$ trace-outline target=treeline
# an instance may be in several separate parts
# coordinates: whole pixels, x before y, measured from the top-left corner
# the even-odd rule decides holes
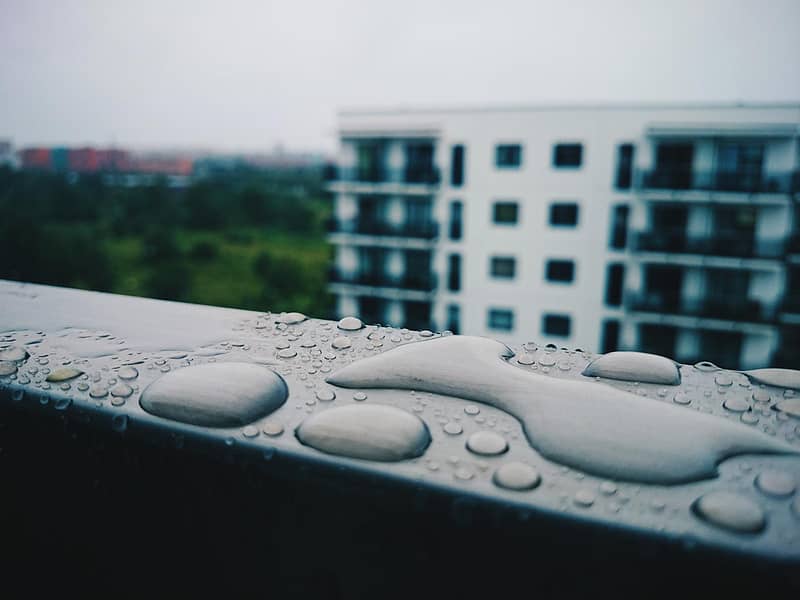
[[[239,257],[230,255],[238,248],[259,248],[256,258],[243,254],[241,260],[250,260],[248,272],[254,280],[280,274],[278,288],[293,284],[293,292],[318,297],[310,305],[323,312],[328,299],[324,297],[324,265],[292,259],[286,251],[274,253],[267,242],[271,231],[295,237],[300,251],[304,240],[320,240],[327,209],[322,188],[321,170],[303,169],[270,172],[241,170],[207,177],[184,188],[172,188],[165,181],[134,187],[118,185],[99,176],[70,177],[57,174],[15,171],[0,167],[0,278],[109,291],[120,291],[177,300],[204,301],[204,291],[193,286],[194,272],[216,261],[224,277],[223,258],[236,267]],[[280,299],[262,291],[228,298],[212,297],[216,303],[247,308],[273,307]],[[116,240],[132,240],[138,250],[135,263],[120,264],[113,250]],[[135,268],[137,286],[126,288],[123,279]],[[205,232],[200,242],[190,232]]]

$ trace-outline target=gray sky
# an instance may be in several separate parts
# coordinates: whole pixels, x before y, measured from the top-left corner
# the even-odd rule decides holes
[[[11,137],[15,144],[115,144],[130,147],[206,147],[249,150],[271,149],[279,141],[292,150],[333,149],[337,109],[362,106],[508,104],[547,102],[713,100],[800,100],[800,0],[609,0],[561,1],[373,0],[193,1],[161,0],[0,0],[0,138]]]

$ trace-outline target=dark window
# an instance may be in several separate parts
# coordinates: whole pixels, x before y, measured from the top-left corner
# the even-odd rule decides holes
[[[625,249],[627,241],[627,236],[629,209],[628,205],[616,205],[613,209],[612,223],[609,244],[611,249]]]
[[[384,301],[378,298],[362,296],[358,297],[359,315],[364,322],[374,324],[382,323],[384,319]]]
[[[406,328],[418,330],[423,329],[427,329],[431,327],[430,310],[431,306],[429,302],[411,301],[404,302],[405,324]]]
[[[496,146],[496,167],[515,168],[521,166],[522,156],[522,147],[518,144],[502,144]]]
[[[463,145],[455,145],[452,147],[451,170],[451,185],[454,187],[459,187],[463,185],[464,181],[464,167],[465,149]]]
[[[560,168],[576,168],[581,166],[582,162],[582,144],[555,144],[553,154],[553,166]]]
[[[574,261],[570,260],[549,260],[546,264],[546,278],[548,281],[565,282],[572,282],[574,279],[574,274],[575,268]]]
[[[516,224],[518,221],[518,202],[495,202],[493,205],[493,222],[497,224]]]
[[[578,205],[575,203],[553,203],[550,207],[550,212],[549,221],[551,226],[558,226],[573,227],[577,225],[578,219]]]
[[[620,324],[618,320],[614,319],[604,320],[601,347],[601,352],[606,353],[616,351],[619,346],[619,340]]]
[[[454,304],[447,305],[447,318],[446,329],[457,335],[460,331],[460,310],[459,306]]]
[[[743,335],[741,332],[733,331],[705,331],[700,334],[699,346],[700,350],[700,359],[711,362],[723,368],[734,369],[739,369]]]
[[[490,264],[490,272],[492,277],[504,279],[513,279],[515,275],[515,268],[516,262],[514,257],[492,257]]]
[[[694,154],[694,147],[692,143],[674,142],[665,142],[658,145],[656,151],[656,168],[646,183],[651,187],[673,189],[688,189],[692,183],[692,169]]]
[[[461,258],[459,254],[451,254],[448,258],[448,290],[453,291],[459,291],[461,287],[460,270],[461,272]]]
[[[504,331],[511,331],[513,328],[513,322],[514,318],[513,311],[508,309],[489,309],[488,316],[488,328],[493,330]]]
[[[670,358],[674,357],[677,329],[672,326],[656,324],[641,324],[639,327],[639,350],[650,353]]]
[[[552,314],[545,314],[543,317],[543,331],[544,335],[564,337],[568,337],[570,335],[571,323],[570,317],[566,315]]]
[[[617,189],[624,190],[630,189],[632,182],[634,148],[633,144],[626,143],[617,146],[617,167],[615,181],[615,186]]]
[[[612,264],[607,267],[605,301],[608,306],[620,306],[622,301],[624,274],[624,265],[620,264]]]
[[[404,176],[405,183],[438,183],[438,175],[433,166],[433,155],[434,153],[433,144],[429,143],[414,143],[406,146],[406,166]]]
[[[461,201],[454,201],[450,203],[450,207],[449,236],[451,240],[461,240],[463,233],[463,226],[462,219],[463,205]]]

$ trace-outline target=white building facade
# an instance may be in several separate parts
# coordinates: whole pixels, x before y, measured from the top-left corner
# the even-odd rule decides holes
[[[330,285],[340,315],[357,314],[367,321],[412,328],[436,328],[512,341],[532,340],[594,351],[635,348],[667,355],[683,362],[710,360],[730,369],[782,364],[800,367],[800,248],[797,241],[800,228],[800,104],[796,105],[656,105],[562,106],[494,109],[365,111],[340,113],[340,149],[337,173],[327,185],[335,200],[329,239],[337,251]]]

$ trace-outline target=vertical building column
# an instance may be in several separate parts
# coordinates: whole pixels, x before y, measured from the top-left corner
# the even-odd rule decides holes
[[[740,369],[746,369],[759,368],[770,364],[771,359],[778,346],[778,337],[774,331],[768,334],[746,334],[743,336],[740,360]]]
[[[680,293],[681,305],[685,307],[697,306],[707,294],[706,285],[706,270],[698,268],[685,268]]]
[[[387,250],[386,259],[385,265],[386,273],[391,279],[401,279],[405,274],[405,262],[402,250],[392,248],[394,249]]]
[[[710,206],[693,203],[688,207],[687,224],[687,229],[686,234],[689,239],[703,239],[713,234],[712,214],[712,210]]]
[[[792,232],[792,227],[800,225],[792,223],[793,217],[791,204],[760,207],[757,212],[757,217],[755,234],[756,250],[766,256],[779,256],[782,252],[784,243]]]
[[[404,144],[399,140],[392,140],[387,143],[385,159],[386,161],[386,166],[389,170],[389,181],[395,182],[399,182],[403,180],[403,170],[405,166]]]
[[[350,194],[338,194],[335,203],[335,216],[338,221],[348,221],[353,220],[357,217],[358,207],[357,197]]]
[[[358,271],[359,265],[359,260],[357,248],[352,246],[338,246],[336,261],[337,268],[344,274],[354,274]]]
[[[698,356],[700,349],[700,341],[698,332],[695,330],[683,329],[679,329],[676,336],[675,345],[675,356],[669,358],[678,359],[689,357],[694,357]]]
[[[357,298],[354,296],[340,294],[338,297],[337,306],[337,311],[340,318],[345,316],[358,315],[358,305]]]
[[[402,302],[397,300],[387,301],[386,312],[386,319],[387,323],[394,327],[401,327],[405,319],[405,310]]]
[[[388,223],[399,228],[405,221],[405,214],[404,197],[394,195],[386,198],[386,218]]]

